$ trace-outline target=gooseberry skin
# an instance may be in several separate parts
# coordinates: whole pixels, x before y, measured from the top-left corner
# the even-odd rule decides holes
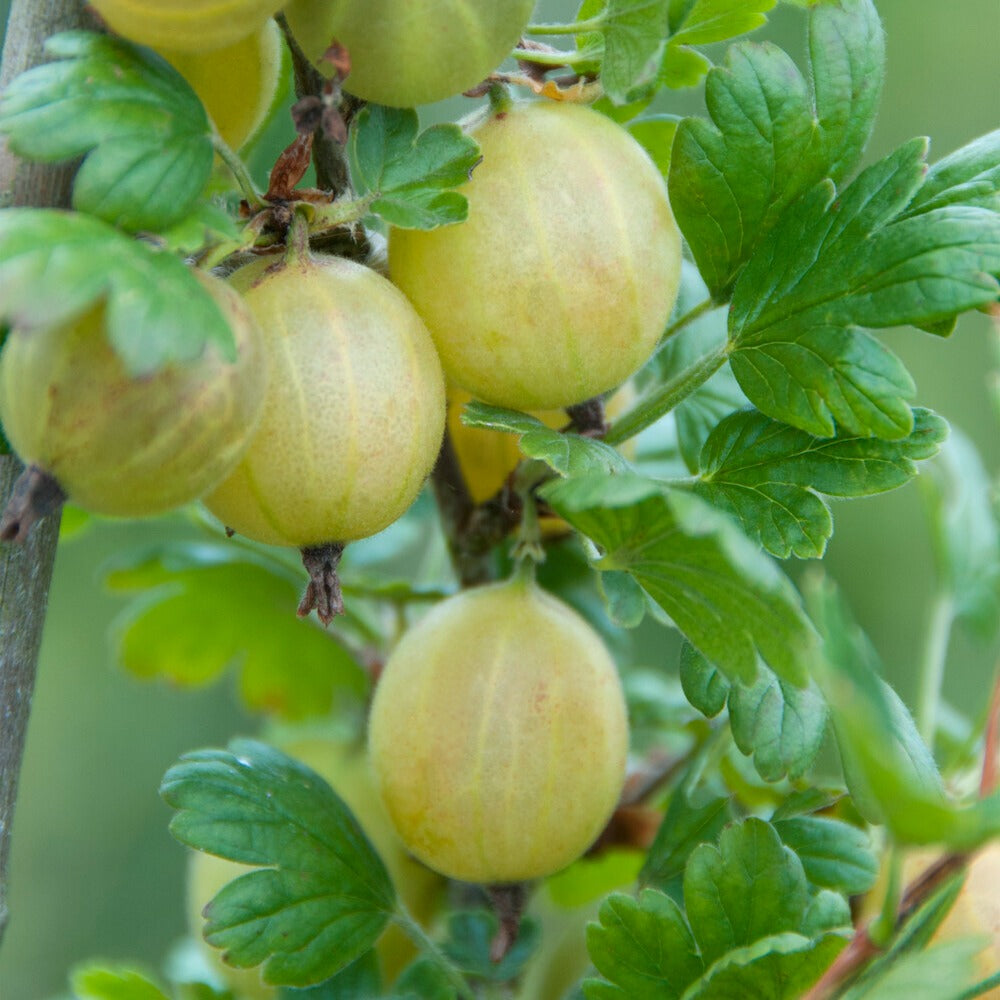
[[[283,0],[222,0],[209,5],[202,0],[90,0],[91,4],[113,31],[132,41],[155,48],[183,52],[207,52],[231,45],[260,29],[283,5]]]
[[[405,512],[416,498],[436,459],[443,435],[445,412],[443,375],[430,336],[405,297],[378,273],[344,258],[305,256],[275,265],[265,257],[236,272],[230,280],[243,295],[262,328],[272,373],[261,424],[240,465],[204,502],[210,511],[232,530],[263,543],[301,548],[368,537],[385,528]]]
[[[71,322],[47,329],[10,332],[0,359],[0,417],[10,444],[26,464],[35,464],[54,478],[73,501],[91,512],[113,516],[137,517],[157,514],[200,498],[231,472],[247,447],[260,417],[268,378],[259,327],[238,295],[221,280],[193,270],[223,311],[235,338],[238,358],[232,364],[211,344],[195,361],[169,364],[148,377],[131,378],[106,338],[103,303]]]
[[[397,107],[411,107],[457,95],[481,82],[504,60],[518,40],[532,12],[535,0],[295,0],[284,10],[292,32],[310,59],[323,68],[322,57],[334,38],[348,49],[352,68],[344,86],[350,92],[370,102]]]
[[[233,149],[239,149],[255,137],[273,107],[281,81],[284,45],[280,30],[274,21],[268,21],[261,29],[222,49],[207,54],[168,50],[159,52],[185,78],[204,105],[224,141]]]
[[[502,113],[489,113],[466,126],[482,147],[483,161],[460,191],[469,199],[467,221],[427,232],[392,229],[389,239],[389,275],[414,304],[434,337],[448,380],[487,402],[520,410],[551,409],[577,404],[624,383],[653,353],[675,303],[680,281],[681,238],[670,208],[663,179],[643,149],[615,122],[586,107],[545,101],[513,105]]]
[[[369,747],[376,779],[396,830],[413,855],[451,879],[490,884],[529,880],[557,872],[581,855],[599,834],[617,803],[624,779],[628,737],[625,703],[615,665],[597,634],[575,611],[531,582],[519,579],[466,591],[439,604],[405,635],[390,657],[375,693],[369,724]]]

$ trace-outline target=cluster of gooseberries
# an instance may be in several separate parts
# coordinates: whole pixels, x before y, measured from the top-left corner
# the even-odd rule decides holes
[[[388,241],[389,278],[362,264],[312,251],[307,240],[290,239],[286,254],[259,257],[226,280],[199,274],[233,330],[238,356],[229,362],[212,351],[138,381],[129,376],[107,343],[103,305],[57,330],[11,332],[0,363],[0,418],[17,453],[52,477],[69,497],[98,513],[140,517],[200,498],[225,526],[257,542],[314,551],[373,535],[401,516],[417,497],[437,458],[446,426],[446,388],[502,407],[555,413],[619,388],[652,354],[672,309],[680,278],[680,241],[661,176],[639,145],[614,121],[580,105],[542,101],[489,107],[463,124],[481,145],[483,160],[463,189],[469,204],[468,221],[430,231],[392,229]],[[378,683],[370,720],[370,765],[386,814],[357,791],[357,810],[374,816],[369,834],[400,867],[410,854],[445,877],[490,884],[532,880],[560,870],[582,854],[601,830],[622,791],[628,735],[623,697],[614,664],[592,626],[521,572],[510,580],[466,591],[441,603],[403,637]],[[362,99],[406,107],[460,93],[488,75],[515,43],[532,9],[532,0],[405,0],[361,0],[292,0],[284,15],[306,54],[319,63],[334,36],[350,50],[351,70],[344,87]],[[194,1],[92,0],[111,29],[160,51],[192,81],[230,145],[240,145],[257,128],[271,102],[282,59],[273,21],[279,0],[204,5]],[[465,451],[473,497],[483,499],[519,459],[497,434],[482,487],[474,482],[475,443]],[[350,766],[337,756],[330,773],[351,805]],[[247,97],[240,61],[256,65],[260,91]],[[390,843],[386,815],[406,848]],[[461,458],[464,428],[451,424]]]

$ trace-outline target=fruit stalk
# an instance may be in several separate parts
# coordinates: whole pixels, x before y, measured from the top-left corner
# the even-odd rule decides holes
[[[0,552],[0,579],[4,580],[0,603],[0,732],[0,942],[9,917],[6,900],[7,875],[13,816],[39,649],[58,535],[59,517],[47,517],[23,547],[4,546]],[[0,89],[5,88],[14,77],[42,61],[44,40],[58,31],[94,27],[88,9],[76,0],[51,0],[43,5],[34,0],[12,0],[0,68]],[[68,207],[76,163],[53,166],[18,161],[4,144],[0,144],[0,205],[51,207]],[[22,467],[13,455],[0,456],[0,497],[9,495]]]

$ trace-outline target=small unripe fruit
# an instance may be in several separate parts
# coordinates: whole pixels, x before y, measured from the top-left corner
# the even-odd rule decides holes
[[[201,497],[232,471],[249,442],[261,413],[268,373],[259,328],[239,296],[222,281],[195,271],[228,320],[237,345],[237,360],[230,364],[212,344],[195,361],[169,364],[148,377],[131,378],[106,338],[104,304],[67,324],[41,330],[11,331],[0,359],[0,418],[9,441],[25,463],[36,465],[58,481],[64,492],[79,506],[104,515],[136,517],[157,514]]]
[[[444,901],[445,880],[409,856],[394,830],[373,782],[368,759],[363,746],[332,739],[314,737],[292,741],[281,749],[318,773],[337,793],[351,811],[385,864],[396,890],[413,916],[424,926],[430,925]],[[202,909],[223,886],[253,868],[194,851],[190,859],[188,873],[188,925],[201,942]],[[224,964],[219,951],[204,944],[204,952],[240,1000],[273,1000],[278,991],[261,981],[259,969],[238,970]],[[376,945],[384,982],[389,986],[416,953],[415,947],[399,927],[390,924]]]
[[[258,31],[222,49],[207,54],[165,50],[160,52],[185,78],[204,105],[223,139],[232,149],[239,149],[255,136],[274,105],[281,79],[284,46],[280,30],[274,21],[269,21]]]
[[[260,426],[238,468],[204,502],[226,526],[259,542],[301,548],[368,537],[389,525],[407,510],[420,490],[439,452],[445,420],[444,384],[439,362],[427,331],[404,296],[376,272],[343,258],[304,255],[275,265],[264,258],[235,273],[230,281],[241,291],[262,328],[272,373]]]
[[[528,880],[551,874],[577,859],[597,837],[617,803],[624,779],[628,737],[625,705],[615,665],[595,631],[573,609],[524,578],[470,590],[442,602],[406,634],[392,654],[377,687],[370,718],[369,743],[374,771],[391,819],[408,850],[431,867],[454,879],[489,884]]]
[[[112,30],[130,40],[156,49],[190,52],[205,52],[231,45],[261,28],[269,18],[283,6],[283,0],[230,0],[208,3],[203,0],[91,0],[92,5]]]
[[[638,143],[618,125],[593,110],[575,105],[536,101],[478,118],[468,129],[482,146],[483,161],[461,190],[469,202],[468,220],[429,232],[392,230],[389,241],[389,274],[415,305],[433,335],[448,379],[484,401],[521,410],[550,409],[578,404],[623,383],[654,351],[676,300],[680,277],[681,243],[661,175]]]
[[[310,59],[318,63],[334,38],[348,49],[352,63],[344,88],[366,100],[395,107],[411,107],[456,95],[478,84],[500,64],[515,45],[530,16],[535,0],[293,0],[285,11],[291,30]]]

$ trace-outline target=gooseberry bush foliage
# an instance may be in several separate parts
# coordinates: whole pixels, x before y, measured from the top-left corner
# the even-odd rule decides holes
[[[1000,536],[987,473],[965,438],[920,403],[914,380],[874,331],[909,325],[913,336],[949,336],[961,314],[1000,302],[1000,131],[977,139],[936,163],[919,137],[872,163],[864,160],[885,75],[884,35],[873,0],[795,0],[806,40],[802,65],[773,43],[752,40],[777,0],[584,0],[574,23],[526,25],[527,3],[483,5],[484,64],[426,57],[462,16],[443,2],[428,33],[399,34],[400,3],[336,4],[295,0],[278,19],[290,51],[273,77],[297,78],[287,145],[262,192],[170,55],[176,49],[237,43],[229,24],[130,18],[128,4],[103,0],[104,31],[60,33],[46,42],[48,61],[17,78],[0,97],[0,130],[19,157],[53,163],[80,157],[70,210],[10,206],[0,211],[0,320],[11,345],[58,342],[36,365],[40,388],[0,400],[13,444],[20,423],[43,423],[46,372],[84,318],[132,387],[208,356],[235,364],[243,354],[211,281],[248,266],[231,284],[252,302],[263,281],[289,281],[263,328],[313,329],[315,312],[384,300],[411,314],[392,279],[394,252],[434,261],[413,299],[428,326],[471,286],[517,316],[583,295],[572,268],[622,245],[635,266],[635,299],[680,284],[646,361],[608,401],[577,399],[561,417],[509,408],[482,390],[447,432],[428,487],[387,531],[275,528],[286,494],[308,512],[423,438],[431,442],[404,463],[414,485],[385,503],[395,518],[432,465],[446,416],[436,367],[405,408],[393,386],[366,433],[352,423],[384,386],[380,358],[353,375],[349,348],[270,363],[271,393],[319,376],[344,432],[324,425],[322,403],[245,420],[269,428],[221,491],[238,494],[269,454],[287,461],[276,497],[254,493],[244,538],[194,505],[182,511],[189,540],[115,556],[104,580],[131,602],[118,637],[122,665],[138,677],[200,687],[235,671],[240,697],[275,737],[186,753],[163,777],[173,836],[188,848],[240,864],[211,899],[193,945],[167,977],[95,962],[73,972],[71,988],[80,999],[528,998],[951,998],[979,996],[999,982],[974,939],[934,940],[961,891],[965,864],[1000,834],[995,776],[999,708],[974,725],[950,762],[963,778],[982,770],[977,793],[938,770],[940,676],[929,676],[915,718],[882,676],[878,656],[820,563],[833,530],[834,499],[871,497],[922,477],[946,614],[994,642],[1000,625]],[[669,199],[685,258],[645,261],[608,206],[607,232],[574,246],[572,220],[608,193],[564,171],[569,210],[535,206],[566,252],[527,289],[531,232],[490,230],[491,269],[471,267],[461,235],[494,168],[486,128],[523,113],[513,94],[588,130],[619,133]],[[630,726],[629,766],[597,806],[593,844],[582,857],[532,868],[559,837],[552,796],[591,799],[597,766],[565,767],[623,695]],[[346,769],[294,751],[294,734],[327,727],[337,760],[365,735],[367,710],[398,644],[416,680],[382,699],[374,765],[401,845],[369,792],[349,792]],[[488,690],[519,692],[521,662],[538,674],[518,710],[475,683],[463,702],[452,670],[480,644],[507,673]],[[446,741],[470,729],[479,742],[456,795],[420,795],[421,761],[444,759]],[[486,103],[477,122],[422,125],[412,104],[461,92]],[[482,501],[452,437],[504,460],[498,492]],[[543,130],[499,202],[531,197],[546,154]],[[505,596],[524,585],[565,625],[562,644]],[[940,858],[916,881],[902,876],[907,849],[940,844]],[[674,92],[704,86],[707,117],[669,114]],[[254,518],[303,551],[308,583],[295,555],[254,540]],[[296,280],[323,270],[348,275],[336,292],[305,293]],[[279,4],[254,1],[242,34],[266,29]],[[660,663],[637,662],[638,628],[664,649]],[[452,798],[469,811],[447,826],[425,818]],[[501,609],[479,629],[458,612],[478,602]],[[457,883],[419,867],[405,849],[435,866],[488,884]],[[610,693],[582,698],[591,659]],[[305,500],[296,465],[319,484],[320,501]],[[552,738],[517,756],[530,725]],[[503,373],[534,399],[528,368]],[[389,935],[401,927],[412,943],[390,958]],[[607,312],[625,326],[634,303],[621,298]],[[580,139],[590,178],[606,168]],[[49,396],[72,394],[74,366]],[[402,883],[418,868],[427,893]],[[384,750],[407,725],[405,750]],[[315,264],[326,253],[355,263]]]

